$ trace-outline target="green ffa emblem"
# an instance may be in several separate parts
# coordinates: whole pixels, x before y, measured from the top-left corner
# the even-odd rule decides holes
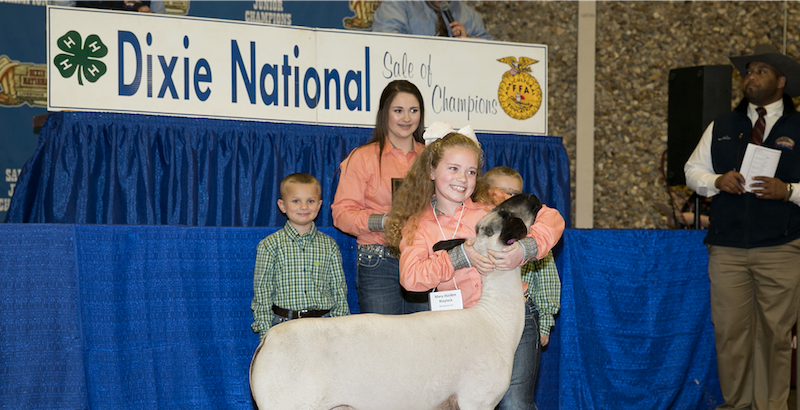
[[[78,83],[83,86],[82,76],[92,83],[97,81],[101,76],[105,74],[107,69],[105,64],[97,59],[104,57],[108,52],[107,48],[103,43],[98,36],[93,34],[88,36],[83,47],[81,35],[75,31],[70,31],[58,39],[58,47],[67,54],[58,54],[54,59],[54,63],[63,78],[70,78],[78,69]]]

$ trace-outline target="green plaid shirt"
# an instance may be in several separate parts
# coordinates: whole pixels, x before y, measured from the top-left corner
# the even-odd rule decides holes
[[[317,230],[314,224],[307,233],[301,235],[288,221],[283,229],[279,230],[263,239],[258,245],[254,273],[254,297],[251,304],[254,320],[252,328],[262,339],[271,325],[274,315],[271,309],[273,304],[288,310],[331,310],[331,316],[342,316],[350,314],[347,299],[347,290],[339,247],[331,237]]]
[[[560,310],[560,303],[561,285],[552,251],[547,256],[539,260],[533,260],[522,266],[522,273],[523,279],[528,285],[528,292],[533,296],[537,311],[539,312],[539,321],[540,333],[550,335],[550,330],[554,324],[554,315]]]

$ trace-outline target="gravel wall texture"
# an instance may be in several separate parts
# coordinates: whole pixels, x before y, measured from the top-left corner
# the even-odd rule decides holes
[[[786,35],[786,54],[800,61],[800,2],[768,1],[701,2],[697,1],[647,2],[612,1],[596,3],[595,139],[594,228],[667,228],[667,219],[652,205],[657,202],[670,203],[670,194],[661,172],[661,158],[667,147],[668,76],[671,69],[707,65],[730,64],[728,57],[750,54],[757,44],[769,43],[782,50]],[[562,136],[570,161],[573,220],[575,205],[575,175],[578,1],[466,1],[482,14],[487,31],[498,41],[546,44],[549,48],[549,135]],[[732,81],[732,106],[741,99],[740,77],[735,70]],[[684,186],[671,188],[684,196],[688,193]],[[676,195],[679,206],[683,201]]]

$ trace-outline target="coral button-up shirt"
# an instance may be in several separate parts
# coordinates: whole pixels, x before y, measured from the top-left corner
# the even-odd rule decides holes
[[[380,231],[371,232],[368,227],[369,215],[389,213],[392,201],[392,178],[403,178],[420,153],[425,149],[424,144],[414,141],[414,149],[406,154],[386,141],[379,166],[378,159],[379,143],[373,143],[354,149],[340,165],[340,177],[338,186],[331,206],[334,226],[347,233],[356,236],[358,244],[386,244],[384,232]]]
[[[433,207],[429,206],[420,218],[417,228],[413,233],[403,229],[403,238],[400,244],[401,257],[399,261],[401,286],[410,291],[426,291],[435,287],[441,291],[458,289],[462,291],[463,308],[473,307],[480,298],[482,282],[480,273],[473,267],[455,269],[449,254],[445,251],[432,252],[433,245],[444,239],[463,238],[472,238],[476,236],[475,227],[478,221],[494,207],[473,202],[468,199],[464,205],[464,212],[460,223],[457,223],[463,207],[456,209],[455,216],[438,215],[438,224],[433,212]],[[534,238],[538,247],[537,260],[545,257],[560,238],[565,226],[564,219],[557,210],[543,206],[537,215],[537,219],[529,231],[528,236]],[[408,243],[409,237],[413,238],[411,244]],[[523,280],[523,288],[527,287]],[[446,237],[442,238],[442,231]]]

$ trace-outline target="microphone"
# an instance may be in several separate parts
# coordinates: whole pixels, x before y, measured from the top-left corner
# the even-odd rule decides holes
[[[439,8],[440,10],[443,14],[448,20],[448,24],[454,22],[455,20],[450,10],[449,1],[444,1],[440,3]]]

